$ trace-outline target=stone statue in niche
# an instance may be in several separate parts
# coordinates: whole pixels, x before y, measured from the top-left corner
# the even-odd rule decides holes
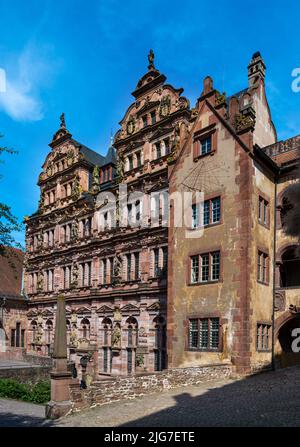
[[[78,345],[77,334],[76,326],[77,325],[73,324],[72,329],[70,333],[70,345],[71,345],[75,347],[79,346]]]
[[[171,143],[171,149],[170,154],[167,161],[170,163],[176,160],[180,146],[180,126],[178,122],[175,126],[174,131],[174,132]]]
[[[119,325],[116,325],[113,330],[112,337],[112,348],[120,348],[121,346],[121,330]]]
[[[38,273],[37,282],[37,289],[38,291],[42,291],[43,289],[43,284],[44,280],[42,272],[39,271]]]
[[[72,195],[73,200],[77,200],[79,197],[81,192],[80,187],[79,178],[77,174],[76,176],[73,183],[71,193],[71,197]]]
[[[125,163],[123,151],[122,153],[121,151],[118,155],[116,171],[117,176],[120,182],[124,177],[125,167]]]
[[[78,236],[78,221],[76,218],[72,224],[71,231],[71,238],[72,240],[76,240]]]
[[[72,273],[72,278],[71,287],[75,288],[78,284],[78,278],[79,274],[78,269],[78,264],[76,263],[73,264]]]
[[[34,343],[37,344],[42,344],[42,340],[43,334],[42,324],[38,324],[37,331],[35,337]]]
[[[122,277],[122,259],[120,255],[116,255],[114,259],[113,270],[113,283],[117,284],[121,279]]]

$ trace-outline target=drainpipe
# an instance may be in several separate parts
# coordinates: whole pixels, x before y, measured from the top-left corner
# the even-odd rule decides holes
[[[275,178],[275,185],[274,192],[275,196],[274,201],[274,220],[273,243],[273,294],[272,317],[272,369],[274,372],[276,368],[275,361],[275,307],[276,285],[276,248],[277,226],[277,187],[278,177],[276,173]]]

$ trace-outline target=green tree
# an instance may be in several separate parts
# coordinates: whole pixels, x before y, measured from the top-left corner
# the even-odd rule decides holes
[[[13,236],[13,232],[22,230],[22,224],[19,223],[17,218],[13,215],[9,206],[1,202],[0,203],[0,256],[10,256],[10,248],[15,247],[22,248],[21,244],[17,243]],[[17,154],[18,152],[10,148],[5,147],[0,145],[0,156],[6,153],[13,154]],[[4,177],[0,174],[0,180]],[[0,160],[0,163],[3,163],[3,160]],[[0,138],[4,136],[0,135]]]

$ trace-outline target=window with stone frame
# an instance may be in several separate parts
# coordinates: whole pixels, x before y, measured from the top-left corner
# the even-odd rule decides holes
[[[161,141],[159,141],[155,143],[156,155],[156,159],[157,159],[161,158],[162,154],[161,149]]]
[[[46,269],[44,275],[44,291],[49,292],[54,290],[54,269]]]
[[[130,170],[134,169],[133,159],[133,155],[129,155],[128,158],[128,170]]]
[[[134,279],[136,280],[140,279],[140,252],[135,252],[134,255]]]
[[[188,347],[189,350],[212,351],[220,351],[220,325],[219,318],[215,317],[209,317],[207,318],[195,318],[189,319]]]
[[[90,335],[90,322],[88,318],[85,318],[81,321],[80,328],[81,326],[81,330],[82,338],[87,339],[89,339]]]
[[[214,130],[213,130],[205,132],[201,131],[199,136],[199,132],[196,133],[194,137],[193,148],[193,158],[196,159],[203,156],[210,154],[212,154],[216,149],[215,144],[216,146],[215,134]],[[207,127],[211,127],[213,126],[209,126]]]
[[[190,278],[191,284],[197,284],[209,282],[216,282],[220,280],[220,264],[221,260],[220,255],[220,251],[211,252],[197,255],[190,256],[190,270],[191,268]]]
[[[156,112],[155,110],[150,113],[151,119],[151,123],[152,125],[156,123]]]
[[[162,371],[167,367],[166,362],[167,358],[166,347],[166,323],[164,317],[158,316],[153,320],[154,328],[154,338],[155,336],[154,345],[154,371]]]
[[[132,256],[130,252],[129,254],[126,255],[126,264],[127,268],[126,273],[126,280],[129,281],[131,280],[131,276],[132,270],[131,272],[132,266],[132,258],[131,260]]]
[[[92,263],[91,261],[89,262],[80,263],[81,277],[81,286],[84,287],[91,286],[92,270]]]
[[[257,351],[270,351],[271,347],[271,326],[270,324],[262,323],[257,323],[256,345],[256,347]]]
[[[147,115],[143,115],[142,118],[143,123],[143,127],[147,127],[148,125],[148,117]]]
[[[192,229],[198,228],[202,226],[206,226],[215,224],[220,223],[221,219],[221,199],[219,196],[206,200],[203,202],[196,203],[192,205]]]
[[[269,258],[268,254],[260,250],[258,250],[257,259],[257,278],[258,282],[265,284],[269,284]]]
[[[109,318],[105,318],[102,322],[103,342],[103,372],[106,373],[111,373],[112,365],[112,356],[111,343],[112,323],[110,319]]]
[[[63,269],[63,287],[64,289],[68,289],[70,288],[71,278],[71,266],[64,266]]]
[[[134,154],[136,155],[136,159],[137,167],[141,167],[142,166],[141,151],[138,151]]]
[[[269,221],[270,217],[269,212],[269,203],[266,199],[261,196],[259,196],[258,203],[258,222],[266,226],[269,226]]]

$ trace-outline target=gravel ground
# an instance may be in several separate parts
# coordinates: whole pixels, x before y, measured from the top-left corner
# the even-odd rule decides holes
[[[111,427],[121,426],[128,427],[165,427],[228,426],[300,426],[300,366],[266,373],[239,380],[225,380],[206,383],[196,386],[184,387],[150,395],[129,401],[121,401],[95,408],[66,417],[54,422],[43,420],[44,410],[43,406],[5,400],[0,400],[0,426],[41,426],[98,427],[102,426]]]

